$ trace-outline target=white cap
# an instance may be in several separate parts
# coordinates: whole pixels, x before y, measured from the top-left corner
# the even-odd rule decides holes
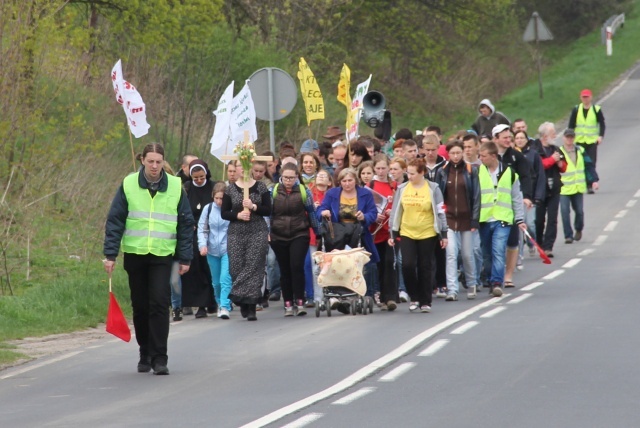
[[[505,124],[497,124],[492,130],[492,136],[496,136],[502,132],[508,129],[510,129],[510,126]]]

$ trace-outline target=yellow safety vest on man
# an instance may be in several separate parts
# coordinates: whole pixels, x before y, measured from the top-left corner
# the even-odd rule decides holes
[[[584,148],[575,145],[576,155],[576,163],[574,164],[564,147],[560,147],[563,153],[567,164],[566,170],[561,176],[562,185],[560,195],[572,195],[580,193],[585,193],[587,189],[585,171],[584,158],[582,152]]]
[[[153,198],[148,189],[140,187],[138,182],[140,172],[129,175],[124,179],[123,188],[128,204],[128,213],[122,243],[122,252],[142,255],[151,254],[158,256],[166,256],[175,254],[177,242],[178,208],[182,190],[180,178],[167,175],[168,185],[166,192],[157,192]]]
[[[592,144],[596,143],[599,136],[599,125],[597,119],[597,113],[600,109],[600,106],[596,105],[591,106],[588,110],[586,117],[584,115],[584,107],[583,103],[580,103],[577,108],[575,135],[575,143]]]
[[[514,174],[511,168],[507,167],[498,181],[497,186],[494,186],[493,180],[491,174],[485,165],[481,165],[479,169],[479,180],[481,196],[480,216],[479,223],[488,222],[492,218],[512,225],[514,221],[514,214],[511,193],[514,180]]]

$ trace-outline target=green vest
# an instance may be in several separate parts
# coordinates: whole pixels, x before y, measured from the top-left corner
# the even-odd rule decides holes
[[[123,188],[128,204],[128,213],[122,243],[122,252],[144,255],[149,253],[158,256],[166,256],[175,254],[177,242],[178,208],[182,190],[180,178],[168,175],[168,189],[164,192],[157,191],[153,199],[148,189],[141,188],[138,183],[140,172],[129,175],[124,179]]]
[[[585,193],[587,189],[585,175],[584,158],[582,153],[583,148],[579,146],[575,146],[576,150],[576,163],[575,165],[563,147],[560,148],[565,157],[565,161],[567,162],[567,167],[565,172],[561,174],[562,185],[560,195],[572,195],[580,193]]]
[[[575,131],[575,143],[592,144],[596,143],[599,136],[599,125],[597,119],[596,113],[600,110],[600,106],[595,105],[589,108],[586,118],[583,113],[584,105],[580,103],[577,108],[576,124]]]
[[[486,222],[493,218],[498,221],[502,221],[508,224],[513,224],[514,218],[514,212],[512,206],[511,190],[515,179],[511,168],[507,167],[500,178],[497,187],[494,187],[493,180],[490,173],[485,165],[481,165],[479,169],[479,180],[481,195],[480,217],[479,222],[481,223]]]

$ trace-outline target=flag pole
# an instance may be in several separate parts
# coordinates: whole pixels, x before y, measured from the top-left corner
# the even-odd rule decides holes
[[[129,133],[130,144],[132,156],[133,167],[133,171],[136,172],[136,162],[132,139],[132,134],[129,126],[127,126]]]

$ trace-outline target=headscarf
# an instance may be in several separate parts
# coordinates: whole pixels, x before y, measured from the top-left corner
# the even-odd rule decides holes
[[[206,181],[200,186],[196,186],[192,179],[189,182],[189,186],[186,187],[186,191],[192,212],[197,223],[204,207],[213,201],[212,194],[213,188],[213,184],[210,179],[211,174],[207,163],[199,159],[194,159],[189,165],[189,172],[190,176],[195,167],[200,167],[204,169],[206,174]]]

